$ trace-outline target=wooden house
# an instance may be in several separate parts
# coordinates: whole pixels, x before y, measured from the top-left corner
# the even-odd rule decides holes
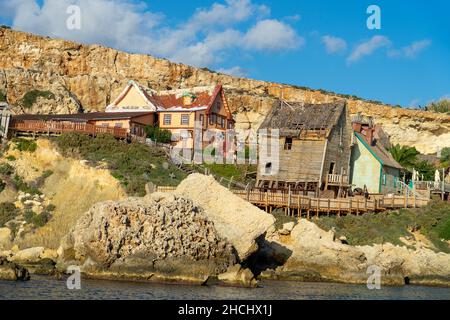
[[[203,134],[207,130],[213,133],[220,132],[224,134],[226,130],[234,128],[234,121],[224,93],[223,87],[220,85],[215,86],[203,87],[198,87],[158,92],[155,97],[159,103],[158,116],[158,126],[162,129],[166,129],[172,132],[174,145],[182,144],[188,148],[192,148],[195,137],[195,127],[196,123],[201,127],[202,135],[201,139],[203,139]],[[204,145],[210,144],[206,141]],[[187,137],[182,134],[188,134]]]
[[[351,182],[356,188],[365,189],[372,194],[382,194],[395,193],[398,189],[398,185],[403,169],[401,165],[397,163],[382,142],[383,138],[382,130],[379,126],[375,126],[372,118],[365,118],[358,114],[352,121],[353,128],[355,137],[351,160]]]
[[[303,192],[304,194],[313,193],[323,196],[333,197],[345,194],[349,187],[349,169],[351,150],[351,125],[345,101],[325,104],[288,103],[281,100],[275,104],[271,112],[265,119],[260,128],[267,130],[269,137],[272,129],[279,129],[278,159],[270,161],[278,161],[275,173],[271,169],[274,164],[269,162],[265,163],[260,160],[258,165],[257,182],[256,187],[266,189],[282,189]]]

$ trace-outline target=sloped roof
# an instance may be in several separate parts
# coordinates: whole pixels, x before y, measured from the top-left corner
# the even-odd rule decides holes
[[[191,109],[192,108],[200,108],[202,107],[207,109],[211,106],[222,89],[221,84],[216,86],[196,87],[190,88],[165,91],[158,92],[155,97],[160,105],[166,109],[175,108]],[[191,95],[194,99],[190,105],[184,105],[183,98],[187,94]]]
[[[106,112],[128,112],[129,109],[132,113],[133,106],[127,106],[130,108],[125,108],[124,110],[120,109],[119,111],[116,110],[117,106],[126,96],[133,87],[137,90],[147,104],[146,107],[135,108],[135,112],[146,111],[146,110],[155,112],[160,107],[162,107],[154,96],[155,91],[154,91],[149,88],[143,86],[135,81],[130,80],[127,85],[121,93],[111,104],[106,107]]]
[[[317,104],[293,103],[281,101],[277,101],[274,105],[271,111],[262,124],[260,129],[279,129],[282,136],[294,136],[305,130],[331,130],[338,122],[345,109],[345,101],[335,102],[336,103]]]
[[[356,132],[355,133],[361,140],[365,142],[365,144],[372,152],[381,161],[384,166],[386,166],[398,169],[403,170],[403,168],[392,156],[389,151],[382,146],[382,144],[378,143],[376,139],[372,144],[368,143],[366,138],[363,134]]]

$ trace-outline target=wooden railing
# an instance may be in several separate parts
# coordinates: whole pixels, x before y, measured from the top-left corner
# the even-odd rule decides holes
[[[328,174],[327,177],[327,183],[330,185],[348,185],[349,181],[349,177],[346,175],[332,174]]]
[[[370,199],[359,197],[353,197],[332,199],[322,198],[313,198],[293,193],[278,191],[271,191],[265,192],[257,190],[231,190],[234,194],[247,201],[257,206],[265,208],[269,213],[274,208],[284,208],[287,213],[296,212],[300,215],[305,212],[309,218],[310,212],[318,214],[323,213],[335,213],[339,216],[341,213],[352,214],[357,214],[368,212],[376,212],[390,209],[411,208],[416,208],[426,206],[430,200],[424,198],[399,196],[382,196],[378,198]],[[171,192],[175,190],[175,187],[157,187],[157,191],[162,192]]]
[[[128,133],[127,129],[121,128],[96,126],[92,124],[81,123],[73,122],[64,122],[32,120],[13,120],[10,125],[9,129],[14,131],[25,132],[41,133],[54,134],[60,134],[66,132],[80,132],[89,134],[95,136],[103,133],[110,134],[117,138],[121,139],[125,139],[128,137]]]

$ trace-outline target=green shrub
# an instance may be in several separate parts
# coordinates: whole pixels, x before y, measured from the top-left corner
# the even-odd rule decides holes
[[[15,156],[11,155],[5,158],[9,161],[15,161],[16,160]]]
[[[15,171],[13,167],[10,164],[6,163],[5,163],[0,165],[0,175],[4,176],[8,176],[12,175]]]
[[[15,187],[18,191],[22,191],[22,192],[31,194],[32,195],[38,195],[42,194],[36,186],[31,186],[24,181],[20,176],[16,175],[15,174],[13,181]]]
[[[32,107],[39,97],[42,97],[48,100],[54,100],[55,96],[52,92],[48,91],[32,90],[25,94],[19,102],[20,105],[27,109],[29,109]]]
[[[8,101],[6,99],[6,94],[2,91],[0,91],[0,102],[4,102]]]
[[[440,113],[445,113],[450,114],[450,99],[442,99],[442,100],[430,103],[431,104],[427,105],[425,109],[428,111],[430,111]]]
[[[144,128],[147,138],[148,138],[154,141],[162,143],[169,143],[171,142],[172,134],[170,130],[162,129],[161,129],[157,127],[150,126],[146,126],[145,129]]]
[[[0,227],[4,227],[4,224],[11,220],[15,218],[18,213],[18,210],[13,203],[7,202],[2,202],[4,203],[0,203]]]
[[[49,212],[45,211],[44,211],[40,214],[36,214],[36,213],[30,210],[26,210],[24,214],[24,218],[27,223],[32,224],[36,227],[41,227],[45,225],[51,218],[51,214]]]
[[[2,180],[0,180],[0,193],[4,191],[6,187],[6,183]]]
[[[106,162],[112,175],[121,182],[129,195],[145,195],[145,183],[152,182],[158,185],[176,186],[181,180],[185,178],[186,174],[176,168],[166,157],[164,150],[158,147],[150,147],[144,144],[138,143],[127,143],[116,139],[111,135],[106,134],[100,135],[94,138],[81,133],[66,133],[56,138],[57,145],[61,153],[67,156],[75,156],[89,161],[95,165],[100,162]]]
[[[18,150],[22,152],[22,151],[27,152],[35,152],[37,148],[37,144],[36,141],[32,140],[19,138],[16,138],[12,140]]]

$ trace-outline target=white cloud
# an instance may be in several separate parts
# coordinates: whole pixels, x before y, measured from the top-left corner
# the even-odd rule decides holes
[[[36,0],[23,0],[9,1],[5,4],[1,1],[0,8],[3,14],[13,18],[13,27],[20,30],[87,43],[96,43],[131,52],[152,54],[196,66],[209,66],[222,60],[233,49],[245,50],[249,52],[260,50],[284,50],[296,48],[304,42],[289,25],[274,19],[261,20],[270,15],[270,8],[264,5],[258,5],[249,0],[227,0],[221,3],[213,3],[210,7],[197,9],[182,23],[176,26],[169,25],[163,14],[151,11],[147,3],[140,0],[43,0],[41,7]],[[81,30],[70,30],[65,26],[68,16],[66,12],[68,5],[78,5],[81,9]],[[245,25],[252,25],[247,31]]]
[[[298,36],[294,30],[288,25],[277,20],[270,19],[260,21],[246,33],[243,39],[245,47],[252,49],[263,50],[284,50],[297,48],[303,45],[305,41],[304,38]]]
[[[365,56],[368,56],[372,54],[379,49],[384,47],[388,47],[391,43],[391,42],[387,37],[383,36],[374,36],[368,41],[360,44],[355,48],[347,59],[347,62],[350,63],[356,62]]]
[[[243,77],[247,76],[247,72],[245,70],[238,66],[235,66],[228,69],[221,68],[216,71],[218,72],[234,76],[239,77]]]
[[[389,51],[388,54],[391,57],[399,57],[414,58],[422,51],[431,45],[431,40],[429,40],[425,39],[425,40],[416,41],[405,47],[399,50],[395,50],[395,49]]]
[[[341,38],[328,35],[326,35],[321,38],[322,42],[325,46],[327,52],[331,54],[345,51],[347,48],[347,42],[343,39]]]

